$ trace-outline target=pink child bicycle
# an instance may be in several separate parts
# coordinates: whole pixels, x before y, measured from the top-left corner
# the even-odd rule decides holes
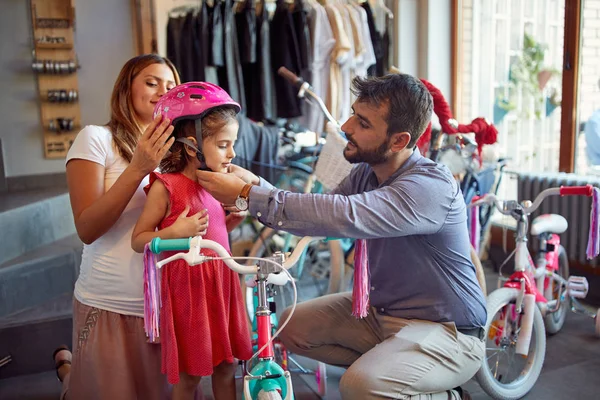
[[[486,356],[476,376],[479,383],[486,393],[496,399],[517,399],[526,395],[532,388],[540,375],[546,352],[546,333],[557,333],[563,325],[568,309],[588,315],[596,319],[596,334],[600,336],[600,309],[593,313],[577,301],[587,295],[588,285],[586,278],[574,276],[568,277],[568,263],[565,250],[560,244],[559,234],[565,232],[568,226],[567,221],[560,215],[543,215],[535,219],[531,226],[531,234],[540,238],[540,255],[534,264],[527,247],[528,216],[536,210],[545,198],[555,195],[577,195],[594,196],[592,211],[590,242],[588,246],[588,258],[595,257],[599,252],[598,231],[598,197],[592,185],[546,189],[538,195],[534,201],[500,201],[492,194],[473,201],[469,207],[473,208],[485,204],[495,206],[500,213],[513,217],[517,222],[516,232],[515,267],[510,277],[501,279],[502,286],[487,297],[488,316],[485,328],[486,341]]]

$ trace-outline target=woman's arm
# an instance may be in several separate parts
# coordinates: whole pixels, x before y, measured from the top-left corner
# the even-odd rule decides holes
[[[127,168],[108,191],[104,193],[105,167],[94,162],[80,159],[74,159],[69,161],[66,167],[67,180],[75,225],[79,238],[86,244],[91,244],[109,230],[116,222],[138,188],[144,176],[141,172],[137,172],[132,168]]]
[[[141,215],[133,231],[131,239],[131,245],[133,250],[139,253],[143,253],[145,244],[149,243],[153,238],[158,237],[165,239],[171,239],[182,238],[200,235],[205,235],[208,224],[208,217],[205,209],[189,217],[187,215],[190,209],[188,205],[172,225],[161,230],[156,230],[162,220],[170,213],[169,194],[165,186],[160,180],[156,180],[152,185],[149,191],[145,205]]]
[[[105,168],[102,164],[81,158],[74,158],[68,161],[66,168],[67,180],[75,224],[78,235],[84,243],[91,244],[109,230],[119,218],[146,175],[153,171],[173,143],[174,138],[169,138],[173,130],[169,119],[162,120],[162,116],[157,116],[144,132],[138,142],[130,164],[112,186],[109,190],[105,192]]]

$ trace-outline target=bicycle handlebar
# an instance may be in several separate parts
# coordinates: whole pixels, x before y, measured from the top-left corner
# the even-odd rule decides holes
[[[205,248],[213,250],[218,254],[218,258],[223,260],[226,265],[235,272],[241,274],[256,274],[258,271],[258,265],[242,265],[236,262],[229,254],[222,245],[212,240],[204,239],[199,236],[183,239],[166,239],[154,238],[150,244],[150,249],[153,253],[157,254],[164,251],[188,251],[185,253],[178,253],[161,261],[157,262],[157,269],[172,261],[179,259],[185,260],[191,266],[196,265],[216,258],[200,254],[200,249]],[[287,270],[297,263],[307,245],[313,241],[320,240],[324,238],[306,236],[301,239],[292,253],[286,258],[281,267]]]
[[[278,75],[285,79],[300,90],[298,92],[298,97],[303,97],[306,95],[316,102],[320,109],[324,114],[328,121],[335,125],[339,129],[341,126],[328,110],[320,96],[314,92],[314,90],[308,82],[304,81],[304,78],[299,77],[287,68],[282,66],[278,70]]]
[[[563,196],[572,195],[579,195],[592,196],[593,192],[593,186],[588,184],[584,186],[562,186],[559,188],[550,188],[543,191],[536,197],[531,206],[522,208],[525,214],[532,214],[540,205],[545,198],[554,195],[559,195]],[[484,204],[491,204],[495,206],[499,212],[505,215],[511,215],[512,209],[508,209],[504,207],[504,202],[497,199],[496,195],[488,194],[467,206],[470,208]]]
[[[593,186],[588,184],[589,185],[581,186],[572,186],[574,187],[566,186],[561,186],[560,189],[560,194],[561,196],[572,195],[584,195],[589,197],[593,195]]]
[[[303,84],[304,84],[304,80],[300,77],[299,77],[295,74],[285,67],[281,66],[278,70],[278,74],[289,82],[294,86],[300,89]]]

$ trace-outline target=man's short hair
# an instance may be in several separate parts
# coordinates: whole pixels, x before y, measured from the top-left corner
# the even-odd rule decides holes
[[[429,91],[419,79],[407,74],[389,74],[383,77],[355,78],[352,83],[352,92],[357,96],[357,100],[377,107],[384,103],[388,103],[388,115],[386,121],[388,125],[388,135],[400,132],[407,132],[411,134],[411,140],[406,147],[413,148],[431,120],[433,107],[433,100]]]

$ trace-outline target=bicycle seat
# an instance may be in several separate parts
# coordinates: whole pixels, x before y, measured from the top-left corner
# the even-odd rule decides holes
[[[549,233],[560,234],[566,231],[568,227],[568,223],[566,219],[560,215],[554,214],[546,214],[538,216],[534,219],[531,228],[531,234],[535,236],[545,233]]]

